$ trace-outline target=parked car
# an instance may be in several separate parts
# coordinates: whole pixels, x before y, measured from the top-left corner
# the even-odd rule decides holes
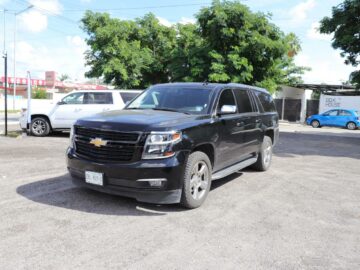
[[[335,109],[327,111],[321,114],[319,114],[313,115],[307,118],[307,124],[310,125],[315,128],[319,128],[323,126],[330,126],[345,127],[348,129],[353,130],[359,127],[360,125],[359,117],[358,112],[354,110],[344,109]]]
[[[45,136],[54,131],[69,130],[78,118],[89,116],[101,112],[122,109],[126,103],[131,101],[135,97],[143,91],[137,90],[83,90],[81,91],[74,91],[65,96],[63,99],[55,104],[49,104],[49,106],[39,107],[32,107],[31,116],[31,122],[30,130],[33,136]],[[23,109],[20,119],[20,126],[24,131],[27,127],[27,116],[26,109]]]
[[[67,151],[67,166],[75,184],[104,192],[136,198],[138,201],[154,203],[179,203],[188,208],[196,208],[203,203],[209,192],[212,180],[219,179],[251,165],[259,171],[265,171],[270,167],[273,147],[277,142],[279,133],[278,117],[273,100],[266,90],[246,85],[236,84],[171,83],[152,86],[136,98],[121,111],[104,112],[95,116],[77,120],[71,132],[70,145]]]

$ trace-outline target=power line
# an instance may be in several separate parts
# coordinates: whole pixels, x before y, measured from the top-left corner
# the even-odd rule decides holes
[[[98,9],[91,9],[91,11],[112,11],[131,10],[151,9],[166,8],[184,7],[195,6],[209,5],[212,3],[210,2],[203,2],[205,3],[187,4],[178,4],[170,5],[150,6],[136,7],[118,8]],[[68,10],[63,10],[63,12],[84,12],[90,9],[66,9]]]

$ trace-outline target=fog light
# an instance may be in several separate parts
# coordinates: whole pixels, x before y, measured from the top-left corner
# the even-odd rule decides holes
[[[151,187],[160,187],[162,186],[162,182],[164,182],[168,180],[165,178],[156,178],[154,179],[139,179],[136,181],[143,182],[148,182]]]
[[[150,186],[153,187],[161,187],[162,183],[162,181],[154,180],[153,181],[149,181]]]

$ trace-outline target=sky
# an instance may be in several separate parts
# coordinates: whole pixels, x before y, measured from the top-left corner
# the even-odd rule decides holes
[[[53,70],[60,74],[68,74],[73,81],[85,82],[84,73],[87,69],[84,59],[84,53],[88,48],[85,41],[86,35],[79,26],[79,22],[86,10],[108,12],[113,17],[124,19],[134,19],[150,12],[154,13],[163,25],[170,25],[177,22],[188,23],[194,22],[196,13],[203,7],[210,4],[211,0],[120,0],[116,1],[106,0],[0,0],[0,6],[1,12],[0,47],[3,52],[4,46],[8,54],[8,76],[14,76],[14,33],[16,33],[16,77],[26,77],[26,71],[30,71],[33,78],[44,79],[44,71]],[[294,58],[297,65],[309,67],[313,69],[302,76],[305,83],[316,83],[339,84],[347,80],[354,67],[345,65],[344,61],[339,52],[331,47],[331,36],[321,34],[317,31],[318,23],[324,16],[331,16],[331,7],[343,2],[340,0],[243,0],[242,3],[250,7],[251,11],[258,11],[272,14],[272,22],[281,28],[285,33],[294,32],[301,40],[302,51]],[[4,73],[3,64],[0,64],[0,74]],[[31,9],[25,10],[29,5],[34,5]],[[5,44],[4,41],[4,21],[5,23]],[[17,27],[15,29],[15,18]]]

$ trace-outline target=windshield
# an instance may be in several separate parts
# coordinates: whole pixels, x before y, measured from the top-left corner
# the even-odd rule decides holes
[[[209,106],[212,90],[201,87],[195,87],[191,88],[187,87],[177,87],[171,86],[169,87],[155,87],[151,88],[144,92],[140,95],[128,105],[125,109],[148,109],[159,110],[174,111],[192,114],[207,114]]]

